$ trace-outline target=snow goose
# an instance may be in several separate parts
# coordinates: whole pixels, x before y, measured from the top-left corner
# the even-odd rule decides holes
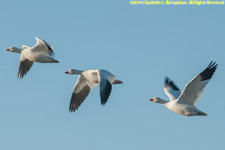
[[[22,49],[14,47],[11,47],[7,49],[7,51],[20,53],[20,63],[19,67],[18,76],[19,78],[23,78],[24,75],[29,71],[33,64],[33,62],[44,63],[59,63],[59,61],[53,58],[54,55],[53,48],[50,44],[45,41],[40,39],[36,37],[37,38],[35,38],[37,42],[35,46],[31,47],[24,45],[23,44]]]
[[[212,77],[214,73],[217,68],[217,66],[216,62],[210,62],[210,63],[207,68],[195,77],[187,84],[186,85],[182,93],[180,92],[179,88],[175,85],[173,81],[169,80],[170,79],[166,77],[165,81],[164,90],[164,91],[169,98],[170,100],[169,102],[158,97],[151,98],[150,100],[156,103],[158,103],[162,104],[172,111],[179,114],[187,116],[207,116],[207,114],[201,111],[196,108],[196,104],[200,97],[205,87]]]
[[[122,84],[123,82],[119,80],[116,79],[116,76],[106,70],[99,69],[95,70],[90,70],[84,71],[73,69],[71,69],[67,71],[64,73],[71,74],[77,74],[79,75],[77,81],[77,82],[74,87],[71,99],[69,110],[71,112],[75,112],[86,98],[88,95],[91,89],[95,87],[95,86],[99,84],[100,94],[101,100],[101,104],[103,105],[107,102],[108,98],[110,95],[112,87],[112,84]]]

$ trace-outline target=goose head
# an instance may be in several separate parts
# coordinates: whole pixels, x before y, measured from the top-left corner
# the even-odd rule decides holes
[[[153,97],[155,98],[148,99],[151,101],[157,103],[164,103],[168,102],[158,97]]]
[[[82,72],[82,71],[74,69],[70,69],[64,73],[69,74],[81,74]]]
[[[7,49],[7,51],[14,52],[21,53],[22,49],[20,49],[15,47],[11,47]]]

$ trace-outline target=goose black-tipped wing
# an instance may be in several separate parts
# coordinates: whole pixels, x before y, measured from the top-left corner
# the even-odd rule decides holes
[[[86,98],[90,92],[91,90],[96,84],[91,82],[87,80],[82,76],[80,75],[78,78],[77,83],[75,84],[71,98],[71,100],[69,110],[71,112],[75,112],[83,102]]]
[[[100,85],[99,84],[100,89],[101,103],[103,105],[106,103],[110,95],[112,88],[111,82],[110,84],[108,80],[104,80],[106,81],[102,81]]]
[[[104,70],[98,70],[99,82],[99,87],[101,100],[101,104],[104,105],[107,101],[110,95],[112,89],[112,85],[109,80],[110,80],[109,75],[108,77],[108,72]]]
[[[165,77],[164,90],[165,94],[169,97],[170,101],[175,100],[179,97],[181,93],[179,89],[174,83],[174,82],[167,77]]]
[[[212,77],[218,65],[216,62],[210,62],[209,66],[207,68],[194,78],[187,84],[186,85],[183,91],[178,99],[179,102],[188,104],[196,106],[196,104],[200,97],[203,92],[203,91],[205,87]]]
[[[45,41],[41,39],[36,37],[37,38],[35,38],[37,42],[35,46],[34,46],[32,50],[36,52],[39,52],[44,53],[50,56],[54,56],[53,46]]]
[[[71,97],[70,108],[69,106],[69,111],[74,112],[75,112],[75,109],[76,111],[79,107],[81,105],[88,95],[90,91],[90,87],[87,85],[85,85],[82,89],[82,90],[77,93],[73,92]]]
[[[208,80],[210,80],[212,77],[214,73],[217,68],[218,64],[216,64],[216,62],[211,61],[207,68],[198,75],[201,77],[201,81]]]
[[[23,78],[23,76],[25,76],[28,71],[29,71],[33,64],[33,63],[34,62],[30,61],[21,55],[20,60],[20,62],[18,74],[18,78]]]
[[[179,89],[174,83],[174,82],[167,77],[165,77],[165,87],[169,87],[173,89],[174,90],[179,91]]]

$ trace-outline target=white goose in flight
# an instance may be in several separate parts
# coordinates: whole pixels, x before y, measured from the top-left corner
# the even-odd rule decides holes
[[[50,44],[45,41],[40,39],[36,37],[37,38],[35,38],[37,42],[35,46],[31,47],[23,45],[22,48],[22,49],[14,47],[11,47],[7,49],[7,51],[20,53],[20,63],[19,67],[18,76],[19,78],[23,78],[24,75],[29,71],[33,64],[33,62],[44,63],[59,63],[59,61],[53,58],[54,55],[53,48]]]
[[[216,62],[210,62],[210,63],[207,68],[198,75],[191,80],[185,87],[182,93],[180,91],[178,87],[168,78],[165,79],[164,91],[169,98],[170,100],[169,102],[158,97],[155,97],[151,99],[150,100],[156,103],[158,103],[162,104],[175,113],[187,116],[207,116],[207,114],[201,111],[196,108],[196,104],[200,97],[205,87],[212,77],[214,73],[217,68],[217,66]]]
[[[116,76],[106,70],[99,69],[95,70],[90,70],[84,71],[73,69],[71,69],[67,71],[64,73],[71,74],[76,74],[80,75],[78,77],[77,82],[74,87],[72,95],[70,104],[69,111],[74,112],[75,112],[86,98],[91,90],[93,88],[97,85],[99,84],[100,94],[101,100],[101,104],[103,105],[107,102],[108,98],[110,95],[112,87],[112,84],[122,84],[123,82],[119,80],[116,79]]]

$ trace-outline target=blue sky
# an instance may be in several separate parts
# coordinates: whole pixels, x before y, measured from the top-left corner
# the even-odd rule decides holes
[[[52,149],[56,150],[67,149],[92,150],[113,150],[117,149],[142,150],[156,149],[160,150],[219,149],[224,149],[225,128],[225,102],[224,98],[225,68],[225,55],[224,6],[172,6],[130,5],[128,1],[115,0],[111,1],[97,0],[75,1],[71,0],[59,1],[26,1],[22,0],[18,1],[9,0],[1,2],[0,9],[1,26],[0,33],[0,67],[1,71],[0,86],[1,91],[0,100],[0,149],[9,150],[29,150]],[[167,76],[174,80],[177,86],[182,90],[187,82],[207,67],[211,60],[216,61],[219,65],[212,79],[207,86],[197,105],[200,110],[207,113],[208,117],[187,117],[176,114],[159,104],[152,103],[148,99],[157,96],[168,99],[163,91],[164,76]],[[114,85],[109,100],[105,106],[101,106],[98,86],[94,88],[77,112],[71,114],[68,110],[73,87],[76,82],[77,77],[63,73],[71,68],[83,70],[101,68],[111,71],[118,79],[123,81],[124,85]],[[57,64],[43,64],[35,63],[27,75],[21,80],[17,79],[19,63],[19,54],[7,52],[6,49],[12,46],[20,47],[24,44],[32,47],[36,42],[34,37],[39,37],[53,45],[56,59],[61,62]]]

